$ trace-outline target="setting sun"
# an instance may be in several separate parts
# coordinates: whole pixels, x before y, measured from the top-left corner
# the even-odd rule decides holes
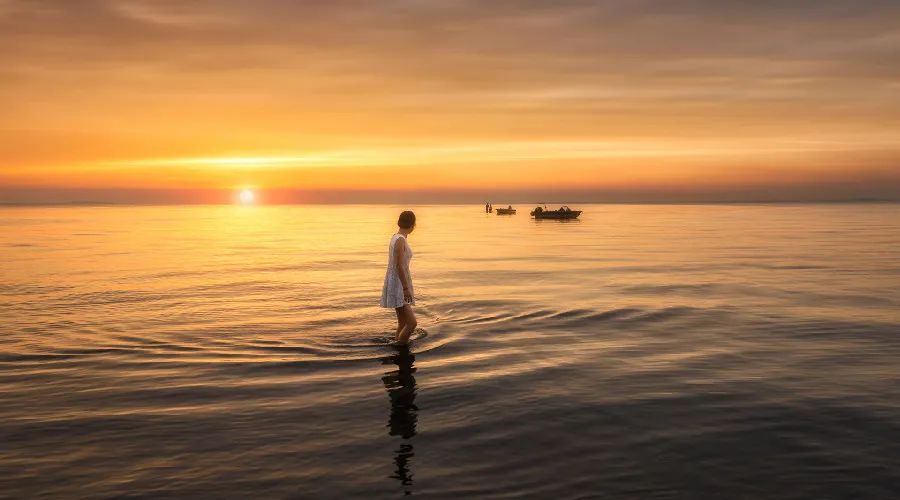
[[[239,199],[242,204],[252,204],[255,200],[255,194],[252,190],[244,189],[239,194]]]

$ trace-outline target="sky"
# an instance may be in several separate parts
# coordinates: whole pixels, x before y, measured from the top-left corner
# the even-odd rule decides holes
[[[900,1],[505,0],[293,0],[0,0],[0,203],[92,201],[202,203],[231,201],[241,189],[254,189],[260,202],[329,202],[612,201],[690,201],[900,199]]]

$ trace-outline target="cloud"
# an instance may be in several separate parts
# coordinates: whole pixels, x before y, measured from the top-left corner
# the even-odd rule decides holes
[[[297,64],[317,62],[313,67],[356,68],[370,72],[380,69],[407,76],[417,75],[419,81],[490,87],[523,84],[525,77],[559,82],[574,77],[600,79],[621,76],[696,76],[789,73],[788,63],[799,63],[798,73],[840,76],[833,65],[864,54],[874,59],[873,75],[882,75],[881,58],[897,61],[896,38],[900,32],[891,19],[900,14],[897,2],[746,2],[638,1],[634,2],[424,1],[236,1],[166,2],[131,0],[70,2],[62,0],[39,0],[21,3],[0,21],[5,42],[27,39],[39,51],[47,48],[41,42],[66,41],[65,45],[43,55],[90,54],[114,64],[128,61],[141,64],[149,59],[188,71],[204,59],[222,59],[224,49],[236,68],[253,67],[256,60],[275,71],[297,68]],[[684,71],[678,67],[679,60],[688,65]]]
[[[333,0],[329,1],[247,0],[0,0],[0,43],[4,48],[0,70],[0,100],[7,104],[0,130],[6,168],[61,162],[75,164],[127,159],[241,156],[274,149],[289,157],[305,150],[354,151],[406,142],[463,144],[588,143],[626,143],[635,156],[646,156],[661,141],[672,141],[670,156],[685,156],[699,140],[728,146],[714,149],[721,158],[760,156],[780,143],[809,139],[811,155],[833,151],[867,151],[900,140],[900,27],[900,3],[893,1],[766,1],[634,0],[630,1],[546,0]]]

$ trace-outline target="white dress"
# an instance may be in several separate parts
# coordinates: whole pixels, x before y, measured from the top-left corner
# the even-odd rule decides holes
[[[391,239],[389,246],[389,252],[388,265],[384,282],[382,296],[380,302],[381,306],[387,308],[397,308],[402,307],[407,304],[404,299],[403,286],[401,279],[397,272],[394,249],[396,244],[406,245],[406,250],[404,254],[404,261],[402,264],[405,272],[410,281],[410,294],[413,293],[409,266],[412,255],[412,251],[407,242],[405,237],[401,234],[397,233]]]

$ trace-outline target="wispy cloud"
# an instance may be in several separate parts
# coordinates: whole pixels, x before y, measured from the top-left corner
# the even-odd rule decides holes
[[[317,150],[298,153],[249,156],[216,156],[134,159],[105,162],[95,165],[110,168],[137,167],[176,167],[183,166],[216,168],[221,167],[254,169],[265,168],[311,168],[379,166],[452,165],[502,163],[549,160],[582,160],[658,158],[668,159],[681,157],[695,158],[751,155],[755,157],[786,155],[861,152],[888,150],[897,147],[892,136],[854,138],[845,137],[826,141],[814,138],[785,140],[735,139],[686,143],[682,141],[559,141],[493,142],[410,147],[387,147],[368,149]]]

